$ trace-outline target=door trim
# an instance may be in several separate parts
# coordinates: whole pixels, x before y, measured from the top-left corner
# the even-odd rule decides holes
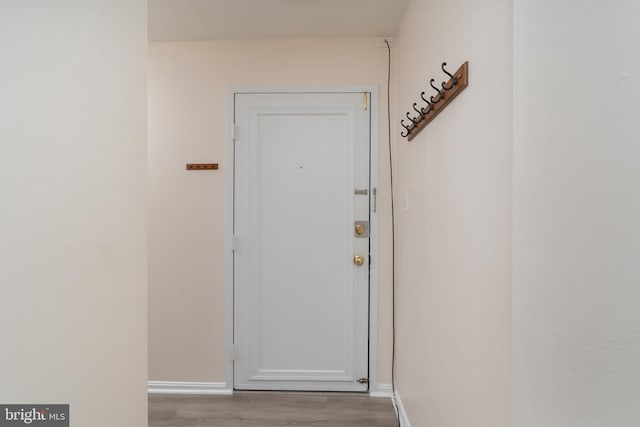
[[[224,168],[226,193],[225,202],[226,206],[225,214],[226,260],[225,266],[226,274],[226,358],[226,388],[233,393],[234,387],[233,363],[234,345],[234,264],[232,248],[234,211],[234,183],[235,169],[233,132],[235,109],[235,95],[245,93],[261,94],[278,93],[370,93],[370,101],[368,107],[371,111],[370,132],[371,143],[370,174],[371,179],[370,188],[379,190],[378,178],[379,144],[379,100],[378,93],[379,89],[377,85],[339,85],[335,86],[229,86],[227,92],[227,104],[226,163]],[[369,307],[369,394],[378,392],[378,355],[377,351],[378,321],[378,213],[370,210],[370,248],[371,253]]]

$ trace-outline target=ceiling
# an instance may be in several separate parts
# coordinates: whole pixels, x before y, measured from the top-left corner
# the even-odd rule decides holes
[[[187,41],[229,39],[275,38],[294,37],[379,37],[395,35],[402,19],[408,0],[148,0],[148,35],[150,41]]]

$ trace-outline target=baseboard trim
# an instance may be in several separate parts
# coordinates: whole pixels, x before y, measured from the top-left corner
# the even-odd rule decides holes
[[[397,414],[401,427],[411,427],[403,404],[399,394],[396,389],[394,396],[395,405],[394,405],[397,410]]]
[[[391,398],[393,397],[391,384],[378,384],[377,389],[371,390],[370,389],[369,395],[370,397],[375,398]]]
[[[203,395],[231,395],[234,390],[227,388],[226,383],[194,382],[178,382],[148,381],[148,393],[153,394],[180,394]]]

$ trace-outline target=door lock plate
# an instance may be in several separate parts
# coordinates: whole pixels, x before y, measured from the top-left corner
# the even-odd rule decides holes
[[[369,232],[369,222],[367,221],[356,221],[354,225],[354,237],[361,238],[368,238],[370,233]]]

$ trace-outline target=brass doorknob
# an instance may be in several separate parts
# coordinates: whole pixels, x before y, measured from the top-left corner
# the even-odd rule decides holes
[[[355,257],[354,255],[354,264],[360,266],[364,264],[364,257],[360,255],[356,255]]]

